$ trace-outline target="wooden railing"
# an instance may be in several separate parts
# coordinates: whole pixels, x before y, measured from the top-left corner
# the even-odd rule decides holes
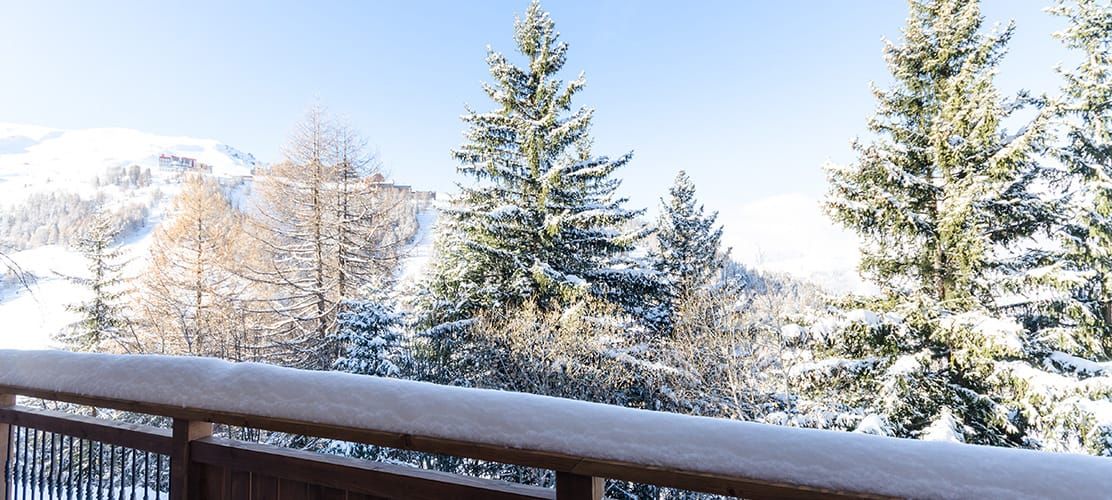
[[[491,446],[482,444],[248,415],[0,385],[0,445],[6,480],[0,487],[0,499],[13,500],[28,498],[148,498],[235,500],[250,499],[433,499],[456,498],[495,499],[600,499],[607,478],[748,498],[876,497],[828,490],[564,455],[559,453]],[[555,470],[555,489],[529,486],[219,438],[211,436],[214,423],[327,438]],[[128,482],[123,473],[114,473],[112,462],[96,471],[80,471],[98,465],[90,452],[77,466],[78,472],[66,469],[66,464],[74,462],[75,439],[86,450],[116,449],[168,457],[168,477],[161,477],[161,457],[154,477]],[[16,405],[15,395],[173,418],[173,431]],[[61,460],[61,468],[42,464],[43,453],[17,449],[10,436],[20,437],[20,429],[60,437],[71,456]]]
[[[1102,498],[1112,489],[1112,459],[1078,455],[891,438],[678,415],[516,393],[440,386],[424,383],[195,358],[9,351],[0,350],[0,456],[4,472],[1,500],[157,498],[222,500],[412,498],[600,499],[606,479],[746,498],[976,497],[980,498],[1055,497]],[[555,488],[542,488],[213,437],[213,424],[452,456],[552,471]],[[168,430],[16,405],[16,396],[155,416]]]
[[[0,430],[5,476],[0,492],[3,499],[72,498],[274,499],[465,498],[513,499],[586,498],[580,488],[591,481],[563,475],[557,491],[547,489],[308,452],[214,437],[211,422],[175,418],[172,431],[11,404],[15,399],[9,394],[0,399]],[[125,460],[128,453],[148,460]],[[164,462],[170,466],[164,475]],[[96,406],[109,407],[106,401]]]

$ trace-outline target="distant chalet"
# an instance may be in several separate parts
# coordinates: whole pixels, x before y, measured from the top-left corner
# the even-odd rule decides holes
[[[411,186],[396,184],[391,181],[387,181],[381,173],[377,173],[366,180],[368,184],[382,190],[395,193],[404,198],[413,200],[426,202],[435,200],[437,194],[433,191],[414,191]]]
[[[191,171],[212,173],[212,165],[202,163],[193,158],[168,154],[161,154],[159,157],[159,167],[165,170],[177,171],[180,172]]]
[[[401,196],[405,199],[424,202],[429,202],[436,199],[436,191],[416,191],[409,185],[396,184],[388,180],[379,172],[364,180],[368,186]],[[212,165],[203,163],[193,158],[162,153],[159,157],[159,167],[165,170],[179,172],[195,172],[212,173],[213,169]],[[250,175],[236,177],[246,180],[258,173],[259,168],[253,168]]]

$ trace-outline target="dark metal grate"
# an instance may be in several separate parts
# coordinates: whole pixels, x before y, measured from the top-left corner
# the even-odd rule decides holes
[[[3,479],[8,487],[9,500],[160,500],[169,498],[169,457],[163,455],[61,434],[12,425],[9,429],[9,447],[4,451],[7,465],[3,472]]]

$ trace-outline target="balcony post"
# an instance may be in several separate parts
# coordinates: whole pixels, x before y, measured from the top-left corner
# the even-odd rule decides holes
[[[603,496],[605,488],[604,478],[587,476],[557,471],[556,476],[556,496],[557,500],[600,500]]]
[[[9,498],[8,483],[6,474],[9,465],[8,462],[9,456],[14,452],[11,449],[12,443],[8,442],[11,430],[11,425],[4,423],[0,423],[0,467],[0,496],[0,500],[5,500]],[[9,408],[15,406],[15,394],[4,394],[0,393],[0,408]]]
[[[212,424],[208,422],[179,419],[174,419],[172,437],[172,453],[170,459],[170,500],[188,500],[199,499],[201,494],[200,481],[200,470],[198,466],[192,463],[190,452],[190,442],[211,436],[213,431]]]

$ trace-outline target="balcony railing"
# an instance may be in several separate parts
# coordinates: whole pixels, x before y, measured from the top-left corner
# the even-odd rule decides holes
[[[1112,459],[876,437],[848,433],[797,429],[628,409],[538,396],[437,386],[430,384],[189,358],[0,351],[0,458],[5,468],[1,499],[143,498],[202,499],[416,498],[599,499],[608,479],[748,498],[917,497],[1004,497],[1072,495],[1112,491]],[[213,423],[469,458],[555,471],[555,489],[542,488],[213,437]],[[17,396],[153,415],[173,422],[170,430],[17,405]]]

